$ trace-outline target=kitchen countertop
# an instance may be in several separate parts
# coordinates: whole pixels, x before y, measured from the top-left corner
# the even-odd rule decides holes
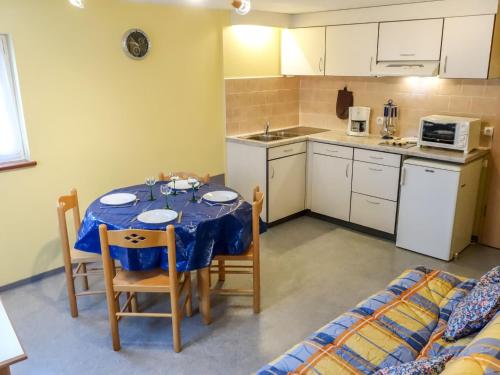
[[[408,148],[380,145],[379,143],[383,141],[382,137],[374,136],[363,137],[347,136],[344,131],[332,130],[331,131],[268,142],[255,141],[241,138],[252,134],[225,137],[227,141],[267,148],[271,148],[304,141],[313,141],[344,146],[366,149],[422,158],[449,162],[461,164],[466,164],[479,158],[483,157],[489,153],[489,149],[479,149],[466,154],[462,152],[435,148],[421,148],[416,146]]]

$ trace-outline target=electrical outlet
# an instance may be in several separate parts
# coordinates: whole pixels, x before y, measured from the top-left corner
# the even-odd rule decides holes
[[[384,117],[380,116],[378,116],[376,120],[377,125],[382,126],[384,121]]]
[[[483,134],[486,136],[492,137],[494,132],[494,127],[485,127],[483,130]]]

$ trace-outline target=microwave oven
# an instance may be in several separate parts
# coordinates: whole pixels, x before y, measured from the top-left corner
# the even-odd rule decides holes
[[[425,146],[442,148],[461,151],[467,153],[479,147],[481,127],[481,120],[476,118],[469,118],[449,116],[434,115],[421,118],[419,131],[418,142],[419,147]]]

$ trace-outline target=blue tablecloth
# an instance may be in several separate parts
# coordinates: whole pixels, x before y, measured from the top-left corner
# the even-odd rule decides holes
[[[136,229],[165,230],[168,224],[173,224],[176,230],[177,264],[177,271],[182,272],[208,267],[214,256],[220,253],[232,254],[236,255],[244,252],[251,243],[252,235],[252,206],[240,198],[229,206],[223,205],[210,205],[204,202],[190,202],[192,195],[191,191],[174,196],[168,196],[170,208],[178,212],[183,211],[182,221],[180,224],[176,221],[160,225],[144,224],[135,219],[142,211],[165,208],[165,198],[160,192],[160,182],[153,187],[153,193],[156,199],[154,202],[149,201],[149,188],[144,185],[133,186],[114,190],[108,194],[122,192],[127,192],[136,194],[140,200],[135,206],[123,207],[118,208],[105,206],[100,203],[99,198],[91,204],[87,210],[74,247],[79,250],[97,253],[101,252],[98,228],[100,224],[106,224],[109,230],[115,230],[132,228]],[[168,264],[166,248],[151,248],[138,250],[115,247],[111,247],[110,251],[113,258],[119,260],[123,268],[127,270],[147,270],[160,267],[167,270]],[[231,190],[224,186],[214,184],[202,185],[196,193],[198,199],[207,192],[219,190]]]

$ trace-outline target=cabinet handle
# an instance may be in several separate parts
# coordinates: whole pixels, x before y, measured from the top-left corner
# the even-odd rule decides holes
[[[374,168],[369,168],[369,170],[378,172],[382,172],[384,170],[380,169]]]
[[[400,55],[400,56],[405,57],[410,57],[415,56],[415,53],[403,53],[401,54]]]
[[[466,184],[462,184],[461,187],[461,188],[465,188],[466,186]]]
[[[435,171],[430,169],[425,169],[425,172],[430,173],[435,173]]]
[[[271,180],[272,179],[273,179],[275,175],[275,170],[273,166],[271,166],[272,170]]]
[[[323,57],[320,57],[319,64],[319,71],[322,72],[323,72]]]
[[[371,159],[378,160],[382,160],[385,158],[383,157],[370,156]]]
[[[286,149],[282,151],[285,153],[293,152],[293,149]]]
[[[332,153],[338,153],[338,150],[334,150],[328,149],[325,151]]]
[[[403,167],[401,173],[401,177],[400,186],[404,186],[406,177],[406,169],[407,168]]]
[[[371,56],[370,61],[370,70],[369,68],[370,74],[372,72],[373,62],[373,56]]]
[[[350,164],[349,162],[346,166],[346,178],[349,178],[349,168]]]
[[[380,205],[380,202],[376,202],[368,200],[366,200],[366,202],[374,205]]]
[[[444,67],[444,71],[445,75],[447,73],[448,57],[446,54],[445,59]]]

